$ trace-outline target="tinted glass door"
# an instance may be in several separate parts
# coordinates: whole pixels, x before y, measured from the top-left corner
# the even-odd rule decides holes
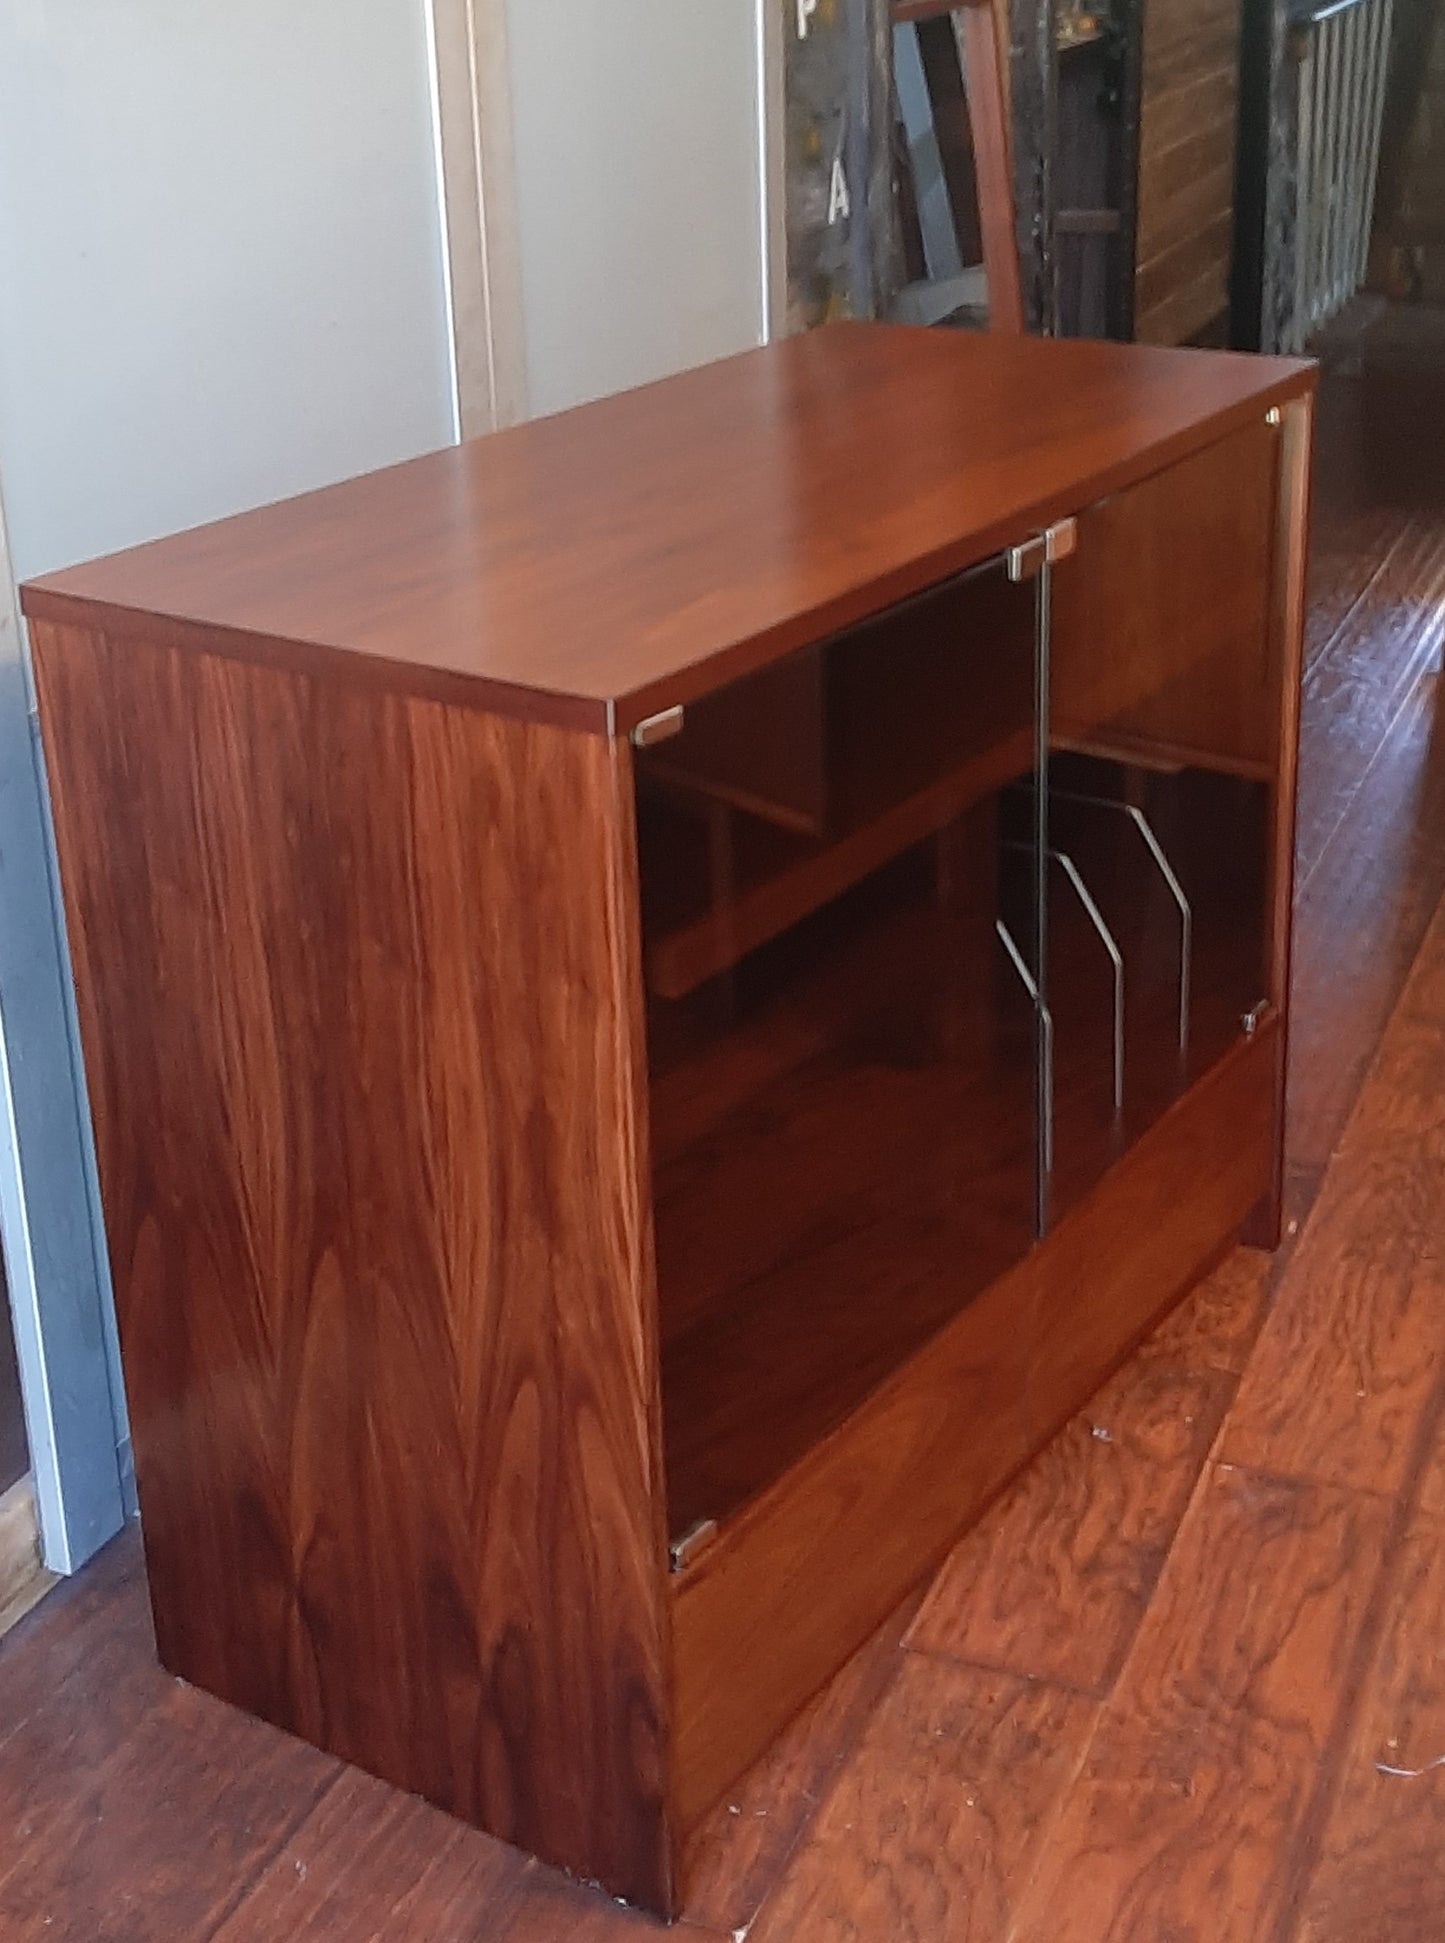
[[[666,1452],[673,1536],[726,1517],[777,1478],[968,1303],[1027,1254],[1035,1239],[1040,1190],[1033,861],[1011,806],[1032,795],[1037,734],[1035,592],[994,564],[686,708],[682,732],[636,755]]]
[[[1055,1222],[1162,1113],[1257,1024],[1270,983],[1267,957],[1278,736],[1269,608],[1277,432],[1260,422],[1079,516],[1076,554],[1055,573],[1048,739],[1048,995],[1055,1045],[1055,1136],[1049,1212]]]

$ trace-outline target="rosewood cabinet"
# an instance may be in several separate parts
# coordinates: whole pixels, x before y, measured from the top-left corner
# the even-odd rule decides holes
[[[845,325],[59,576],[26,589],[120,1318],[159,1652],[170,1670],[617,1893],[670,1913],[684,1894],[689,1837],[725,1789],[1184,1289],[1241,1235],[1269,1245],[1278,1234],[1296,733],[1312,373],[1290,362]]]

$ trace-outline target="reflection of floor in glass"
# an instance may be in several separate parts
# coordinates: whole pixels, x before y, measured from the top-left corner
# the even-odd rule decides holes
[[[1033,1009],[989,926],[940,912],[932,845],[925,845],[679,1007],[653,1006],[653,1126],[665,1427],[671,1530],[726,1515],[779,1475],[966,1304],[1029,1250],[1034,1228]],[[1125,1111],[1114,1113],[1109,963],[1077,899],[1057,882],[1051,900],[1055,1006],[1055,1169],[1050,1200],[1054,1219],[1081,1197],[1126,1147],[1240,1035],[1240,1015],[1259,995],[1259,899],[1229,893],[1216,816],[1190,819],[1205,854],[1180,862],[1196,906],[1190,1056],[1178,1059],[1178,914],[1158,876],[1139,868],[1131,833],[1098,817],[1066,834],[1116,932],[1127,967]],[[1005,907],[1018,882],[1004,867]]]

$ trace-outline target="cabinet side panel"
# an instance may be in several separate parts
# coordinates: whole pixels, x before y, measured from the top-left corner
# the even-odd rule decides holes
[[[668,1668],[652,1273],[640,1189],[632,804],[609,741],[78,630],[37,625],[36,663],[99,1150],[160,1654],[170,1670],[516,1843],[658,1908],[671,1902],[664,1786]]]

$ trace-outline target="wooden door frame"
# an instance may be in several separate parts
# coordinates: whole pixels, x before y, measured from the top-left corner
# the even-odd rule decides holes
[[[428,12],[458,424],[461,438],[476,436],[526,418],[528,405],[518,209],[505,0],[429,0]]]

